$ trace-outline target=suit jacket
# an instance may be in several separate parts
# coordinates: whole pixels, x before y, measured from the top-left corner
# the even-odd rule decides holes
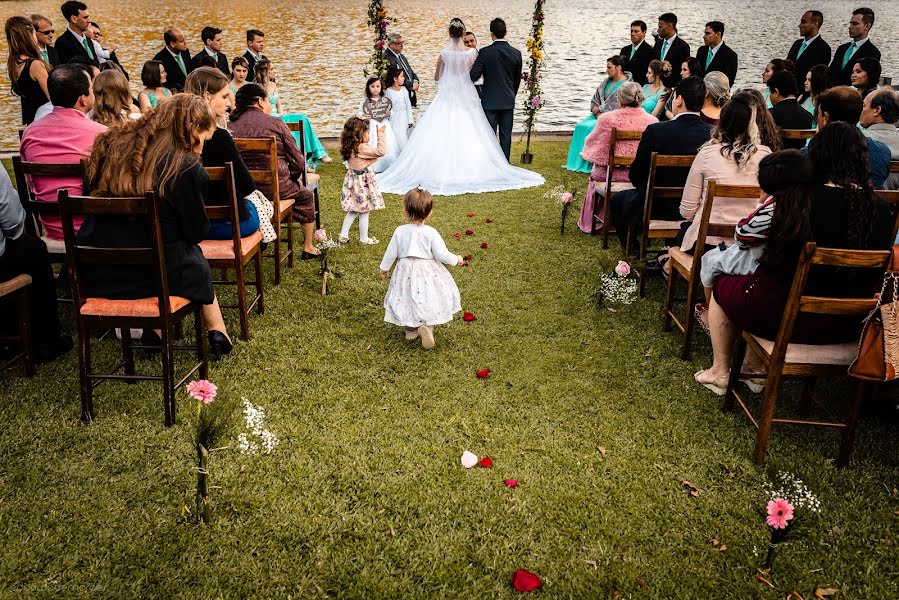
[[[723,41],[718,50],[714,55],[710,64],[706,68],[706,61],[711,50],[708,46],[704,45],[697,51],[697,57],[706,72],[718,71],[724,73],[728,78],[731,87],[734,85],[738,68],[738,55],[728,46]]]
[[[654,47],[653,49],[645,39],[634,54],[632,60],[630,56],[633,45],[629,44],[622,48],[620,54],[628,59],[626,70],[632,73],[632,80],[638,83],[642,86],[648,83],[646,76],[649,64],[653,59]]]
[[[409,94],[411,104],[413,107],[417,106],[417,94],[413,90],[414,82],[419,79],[405,56],[401,54],[396,54],[391,48],[386,48],[383,53],[384,59],[385,57],[389,64],[396,67],[404,72],[405,78],[404,86],[407,90]]]
[[[786,99],[773,106],[769,111],[776,125],[783,129],[807,129],[811,128],[812,122],[812,115],[800,105],[796,99]],[[805,146],[805,140],[783,140],[784,148],[800,149]]]
[[[216,67],[230,78],[231,75],[228,60],[226,56],[222,51],[217,53]],[[190,69],[193,70],[201,66],[202,66],[202,60],[204,55],[208,55],[205,48],[192,57],[191,64],[192,62]]]
[[[851,74],[853,66],[855,60],[866,57],[874,58],[879,61],[881,57],[879,49],[869,40],[857,49],[845,66],[842,66],[844,56],[847,50],[853,42],[849,42],[840,46],[834,54],[833,59],[828,69],[831,81],[834,86],[845,85],[851,85]],[[879,82],[872,82],[876,84]]]
[[[804,40],[804,38],[800,38],[795,41],[787,55],[787,59],[792,60],[796,65],[796,76],[800,87],[804,84],[807,74],[812,67],[820,64],[829,65],[832,57],[832,50],[829,44],[819,35],[805,50],[799,58],[798,54]]]
[[[671,63],[673,72],[672,76],[675,84],[680,81],[680,71],[682,63],[691,57],[690,47],[678,34],[675,38],[667,52],[665,60]],[[662,60],[661,55],[662,47],[665,41],[660,38],[656,43],[653,49],[653,59]]]
[[[182,90],[186,79],[186,74],[182,71],[169,49],[165,47],[154,56],[154,60],[160,61],[165,69],[167,76],[167,81],[163,86],[174,92],[178,92]],[[186,50],[180,53],[185,69],[189,74],[193,69],[193,65],[190,53]]]
[[[59,66],[57,65],[61,64],[58,52],[53,46],[47,46],[46,50],[48,58],[48,61],[52,67]]]
[[[54,45],[60,64],[68,62],[71,57],[78,56],[83,56],[89,58],[94,66],[99,67],[99,62],[93,51],[89,55],[84,47],[77,39],[67,27],[61,36],[58,37]]]
[[[470,73],[471,80],[475,81],[483,75],[484,79],[482,94],[482,105],[485,110],[514,110],[516,96],[520,86],[523,62],[521,53],[504,40],[497,40],[480,51]]]
[[[257,60],[251,53],[248,49],[243,55],[243,58],[246,59],[249,65],[248,72],[247,81],[253,81],[255,64]],[[260,58],[267,58],[264,54],[260,54]]]

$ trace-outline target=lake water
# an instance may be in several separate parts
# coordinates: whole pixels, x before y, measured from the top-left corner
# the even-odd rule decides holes
[[[138,92],[140,67],[161,48],[163,27],[173,23],[185,31],[192,54],[202,49],[198,31],[207,24],[224,28],[225,52],[229,58],[244,51],[245,30],[253,26],[266,32],[267,54],[277,65],[281,99],[285,111],[306,111],[320,135],[337,135],[344,120],[355,111],[363,94],[364,80],[362,73],[371,45],[371,32],[365,27],[367,2],[356,0],[267,0],[263,2],[245,0],[180,2],[161,0],[149,2],[111,0],[89,4],[91,17],[102,26],[106,42],[119,44],[118,56],[132,76],[134,92]],[[764,67],[772,57],[783,57],[798,34],[798,22],[805,5],[792,7],[779,0],[723,0],[604,2],[593,0],[550,0],[546,3],[545,35],[547,63],[542,83],[547,103],[538,116],[538,130],[570,129],[588,112],[590,98],[603,77],[606,59],[628,42],[629,22],[640,17],[653,31],[659,14],[670,10],[679,16],[679,33],[696,53],[706,21],[720,20],[726,23],[725,41],[739,53],[740,67],[737,84],[759,84]],[[532,0],[479,1],[473,0],[387,0],[388,11],[399,20],[392,29],[402,32],[407,41],[405,52],[421,81],[421,97],[425,104],[437,90],[432,77],[437,54],[444,44],[449,19],[460,16],[483,44],[489,43],[489,20],[499,15],[507,21],[509,42],[522,50],[530,27]],[[899,76],[899,55],[888,34],[899,30],[899,16],[895,0],[865,0],[877,13],[871,37],[882,51],[884,76]],[[822,35],[834,48],[848,40],[846,25],[859,0],[817,0],[814,4],[826,15]],[[9,92],[9,83],[3,68],[3,99],[0,103],[0,148],[15,149],[20,118],[19,100]],[[61,0],[29,2],[4,1],[6,15],[40,13],[52,19],[58,36],[65,28],[59,9]]]

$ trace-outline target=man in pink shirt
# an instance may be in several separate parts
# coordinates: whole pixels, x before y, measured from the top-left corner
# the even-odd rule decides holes
[[[25,130],[20,147],[20,153],[24,161],[40,163],[77,163],[89,155],[96,136],[106,130],[106,126],[90,121],[85,114],[93,107],[94,99],[91,79],[85,70],[76,65],[66,64],[52,70],[48,79],[48,91],[54,108],[50,114],[33,123]],[[56,203],[59,189],[68,189],[71,193],[80,195],[82,191],[82,180],[78,178],[33,177],[31,181],[31,187],[36,201]],[[41,216],[47,239],[62,240],[63,236],[59,216]],[[80,228],[82,219],[75,219],[75,229]]]

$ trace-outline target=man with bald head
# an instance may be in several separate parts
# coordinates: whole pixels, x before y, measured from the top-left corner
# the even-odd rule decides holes
[[[163,85],[173,92],[178,92],[182,90],[187,76],[192,69],[192,62],[190,54],[187,48],[186,38],[184,34],[178,27],[170,26],[164,32],[165,47],[155,55],[153,59],[162,63],[167,75],[167,81]]]
[[[404,72],[405,78],[405,86],[409,93],[411,105],[414,107],[417,106],[417,92],[419,88],[419,81],[417,76],[406,58],[403,54],[404,42],[403,36],[398,32],[389,33],[387,38],[388,44],[387,48],[383,52],[384,56],[389,63]]]

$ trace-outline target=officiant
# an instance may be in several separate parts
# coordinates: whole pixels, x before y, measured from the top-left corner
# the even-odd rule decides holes
[[[417,107],[417,92],[419,88],[419,79],[403,54],[404,40],[401,34],[393,32],[387,35],[388,47],[384,50],[384,55],[388,62],[404,72],[405,78],[404,86],[408,89],[411,105]]]

